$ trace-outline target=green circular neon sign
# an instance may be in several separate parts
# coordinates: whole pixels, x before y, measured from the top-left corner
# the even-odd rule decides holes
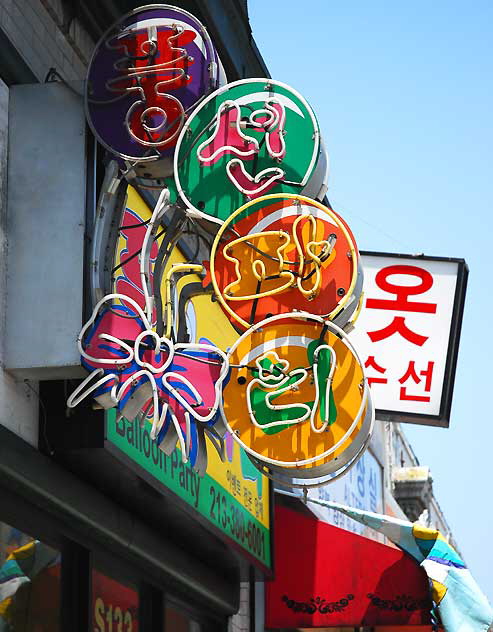
[[[175,179],[179,195],[186,205],[190,214],[220,223],[224,222],[239,207],[248,201],[269,193],[301,194],[313,198],[322,198],[326,191],[327,157],[321,141],[318,123],[310,106],[298,93],[286,85],[269,79],[248,79],[231,83],[221,88],[205,99],[189,118],[179,137],[175,154]]]

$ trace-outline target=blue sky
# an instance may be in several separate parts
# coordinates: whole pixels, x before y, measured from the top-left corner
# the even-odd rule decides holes
[[[293,85],[312,104],[320,123],[330,158],[329,200],[351,225],[361,249],[466,258],[470,272],[450,429],[405,425],[405,430],[421,463],[432,467],[434,490],[469,567],[493,604],[492,544],[493,531],[492,472],[493,413],[489,397],[493,390],[492,368],[493,346],[488,324],[492,309],[493,193],[493,1],[384,2],[313,0],[302,3],[291,0],[248,0],[253,35],[274,79]]]

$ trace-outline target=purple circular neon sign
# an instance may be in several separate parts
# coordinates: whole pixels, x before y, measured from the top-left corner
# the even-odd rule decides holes
[[[189,113],[203,97],[219,86],[220,62],[205,27],[190,13],[169,5],[156,4],[139,8],[124,16],[106,32],[97,45],[88,70],[86,97],[86,111],[89,124],[101,144],[118,157],[139,162],[156,160],[172,154],[179,134]]]

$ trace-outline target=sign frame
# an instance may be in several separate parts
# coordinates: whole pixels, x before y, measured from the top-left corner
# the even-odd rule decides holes
[[[457,277],[445,367],[440,406],[438,415],[406,412],[379,408],[375,406],[376,417],[381,420],[392,422],[407,423],[447,428],[449,427],[460,339],[469,271],[466,261],[462,258],[431,256],[420,254],[415,255],[377,251],[360,250],[360,255],[363,260],[365,256],[415,260],[416,262],[425,261],[431,261],[457,264]]]

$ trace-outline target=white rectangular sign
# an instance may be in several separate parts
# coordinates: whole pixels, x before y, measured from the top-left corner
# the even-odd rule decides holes
[[[387,413],[392,420],[443,426],[448,426],[467,277],[467,267],[464,260],[374,253],[363,253],[362,258],[364,273],[364,291],[362,311],[350,336],[365,366],[376,411]]]

